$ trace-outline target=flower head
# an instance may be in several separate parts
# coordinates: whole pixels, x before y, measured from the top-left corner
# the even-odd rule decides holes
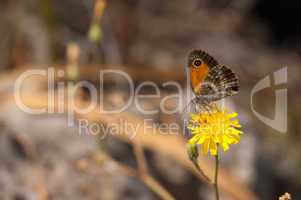
[[[219,145],[223,150],[226,151],[229,149],[229,145],[238,143],[240,140],[240,136],[242,133],[242,131],[238,129],[241,128],[238,119],[234,119],[238,116],[236,112],[230,113],[226,110],[221,110],[217,107],[213,107],[215,108],[209,112],[204,112],[197,114],[191,114],[191,118],[187,127],[192,132],[192,137],[188,143],[192,145],[201,144],[202,146],[201,152],[206,155],[210,151],[211,155],[217,155],[217,149]]]

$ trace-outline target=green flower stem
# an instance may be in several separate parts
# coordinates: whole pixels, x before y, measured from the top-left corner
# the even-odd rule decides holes
[[[219,160],[218,151],[215,157],[215,170],[214,183],[213,183],[215,191],[215,199],[218,200],[219,200],[219,195],[218,182],[218,178],[219,164]]]

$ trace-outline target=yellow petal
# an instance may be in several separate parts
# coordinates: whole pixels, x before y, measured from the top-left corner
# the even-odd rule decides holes
[[[189,141],[188,143],[191,144],[197,144],[199,140],[201,137],[201,135],[194,135]]]
[[[209,150],[210,139],[206,139],[202,145],[202,154],[207,154]]]
[[[202,135],[198,141],[198,144],[203,144],[208,137],[204,135]]]
[[[227,115],[228,118],[233,118],[238,116],[239,115],[235,112],[232,113]]]
[[[217,145],[212,139],[210,142],[210,151],[211,155],[217,155]]]
[[[224,142],[223,144],[222,142],[222,147],[224,151],[226,151],[230,148],[229,147],[228,143]]]

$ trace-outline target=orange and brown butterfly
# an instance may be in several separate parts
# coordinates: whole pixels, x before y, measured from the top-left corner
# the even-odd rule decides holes
[[[196,96],[197,97],[190,102],[195,106],[202,107],[206,107],[212,102],[222,99],[228,96],[232,96],[238,93],[239,87],[238,79],[235,73],[229,68],[225,66],[218,63],[214,58],[204,51],[200,50],[194,50],[189,53],[188,59],[188,64],[190,79],[190,83],[193,91]]]

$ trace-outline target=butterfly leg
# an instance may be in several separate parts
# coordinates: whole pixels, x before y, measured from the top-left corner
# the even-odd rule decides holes
[[[191,104],[190,109],[191,107],[190,112],[196,113],[209,112],[212,110],[212,107],[209,100],[205,98],[197,97],[193,99],[192,99],[190,103],[188,104]]]

